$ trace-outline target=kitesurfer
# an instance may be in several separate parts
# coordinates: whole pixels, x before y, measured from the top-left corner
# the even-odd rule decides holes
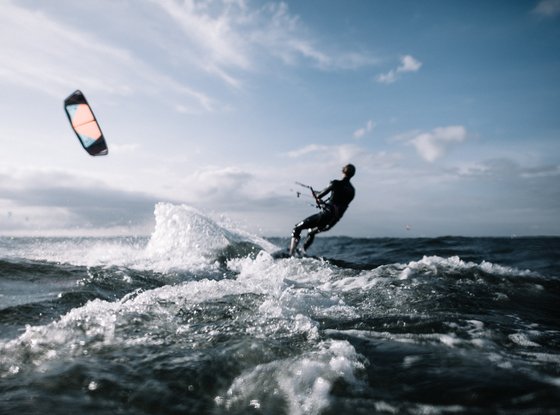
[[[297,252],[297,248],[302,230],[307,229],[307,235],[303,247],[305,252],[313,242],[316,234],[331,229],[342,217],[348,206],[355,196],[355,190],[350,180],[355,174],[355,166],[351,164],[347,164],[342,169],[343,176],[342,180],[334,180],[330,182],[329,186],[322,191],[318,193],[311,190],[321,212],[308,217],[302,221],[296,224],[292,232],[292,236],[289,251],[291,257]],[[330,194],[328,201],[323,201],[322,198]]]

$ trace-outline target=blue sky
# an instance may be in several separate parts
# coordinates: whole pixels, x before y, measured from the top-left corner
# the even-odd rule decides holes
[[[0,102],[3,161],[0,167],[0,235],[104,234],[149,234],[152,230],[154,204],[162,200],[190,205],[264,236],[288,236],[295,222],[314,212],[305,199],[295,197],[295,180],[322,188],[349,162],[356,164],[356,198],[344,218],[329,234],[363,237],[465,235],[560,235],[560,0],[484,1],[319,0],[274,2],[245,0],[193,1],[106,0],[60,1],[3,0],[0,6]],[[63,98],[80,88],[91,103],[110,147],[107,158],[91,158],[79,145],[68,124],[62,106]]]

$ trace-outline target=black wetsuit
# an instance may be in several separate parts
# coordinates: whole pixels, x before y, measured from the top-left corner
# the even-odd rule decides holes
[[[341,180],[333,180],[328,187],[318,194],[316,198],[320,199],[330,193],[330,198],[323,204],[322,211],[307,218],[295,225],[292,233],[292,237],[299,241],[301,231],[308,228],[308,234],[304,244],[304,250],[307,250],[313,242],[315,234],[326,231],[333,227],[341,218],[345,212],[348,206],[355,196],[355,190],[351,183],[349,178],[345,178]]]

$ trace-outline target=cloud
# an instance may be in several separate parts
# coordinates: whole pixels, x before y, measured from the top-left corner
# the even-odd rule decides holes
[[[24,171],[5,173],[0,172],[0,208],[9,212],[8,219],[0,222],[0,232],[14,227],[14,223],[19,222],[18,226],[35,230],[46,230],[68,228],[86,229],[136,225],[142,225],[152,220],[153,207],[157,199],[147,194],[110,187],[102,181],[94,180],[68,172],[51,170],[34,170],[28,169]]]
[[[0,83],[37,90],[56,98],[64,97],[78,86],[83,90],[124,96],[141,95],[160,99],[162,104],[184,115],[222,110],[229,107],[220,94],[227,93],[213,82],[217,79],[230,88],[243,89],[245,75],[269,69],[279,61],[285,65],[310,65],[320,70],[348,70],[374,64],[378,61],[367,52],[347,51],[345,45],[324,47],[297,15],[293,14],[284,2],[263,4],[256,1],[215,0],[211,2],[163,0],[137,3],[126,1],[107,4],[68,2],[58,8],[48,3],[39,3],[29,6],[9,1],[3,2],[0,18],[0,49],[2,56]],[[130,29],[123,33],[123,18]],[[85,23],[96,21],[95,27]]]
[[[421,69],[422,63],[410,55],[406,55],[401,57],[401,64],[395,69],[391,70],[387,73],[378,75],[376,79],[379,83],[390,84],[396,82],[403,73],[416,72]]]
[[[371,132],[375,126],[375,125],[372,120],[368,120],[365,127],[360,128],[353,133],[353,137],[358,139]]]
[[[288,152],[287,156],[294,159],[302,158],[313,159],[317,159],[326,164],[333,162],[337,164],[346,163],[350,162],[365,151],[363,148],[355,145],[325,145],[311,144],[304,147]]]
[[[34,12],[5,1],[0,18],[0,48],[3,58],[3,62],[0,68],[0,82],[38,90],[57,98],[65,96],[78,85],[84,90],[97,91],[120,95],[143,94],[150,95],[159,94],[187,102],[198,110],[211,111],[217,107],[216,101],[203,92],[164,74],[135,56],[128,48],[105,42],[96,32],[89,32],[58,21],[46,13],[36,10]]]
[[[246,21],[242,18],[246,10],[243,2],[197,2],[190,0],[179,2],[172,0],[153,1],[154,6],[162,10],[183,34],[185,40],[188,44],[185,49],[180,49],[178,55],[185,55],[185,50],[194,55],[192,60],[198,64],[203,70],[216,76],[232,86],[239,87],[239,80],[233,76],[228,69],[234,68],[246,70],[251,68],[252,64],[246,46],[246,42],[236,29]]]
[[[141,145],[137,143],[123,143],[123,144],[112,142],[110,148],[111,154],[129,154],[137,152],[141,147]]]
[[[248,38],[252,44],[259,46],[259,56],[266,54],[281,60],[284,64],[293,65],[308,62],[322,70],[350,70],[377,64],[379,60],[367,52],[348,51],[346,47],[341,50],[329,50],[319,45],[319,41],[313,38],[308,29],[301,20],[299,16],[291,14],[286,3],[269,3],[256,13],[260,21],[256,28],[248,33]]]
[[[286,65],[310,64],[322,70],[339,69],[353,69],[377,63],[377,59],[368,54],[354,51],[334,52],[322,48],[299,17],[291,13],[287,4],[283,2],[262,4],[260,2],[219,0],[208,2],[162,0],[153,2],[153,5],[165,13],[182,34],[182,44],[173,50],[174,55],[185,58],[209,74],[213,75],[232,87],[241,88],[243,84],[242,75],[247,72],[258,71],[267,59],[279,60]],[[162,49],[170,50],[169,44],[161,44]]]
[[[461,167],[457,169],[458,173],[461,177],[482,177],[499,179],[512,178],[531,180],[549,179],[555,181],[560,177],[560,165],[552,165],[554,164],[531,166],[526,166],[516,161],[504,157],[485,160]]]
[[[197,170],[182,180],[180,193],[183,201],[200,209],[221,209],[227,211],[241,211],[253,209],[255,204],[269,197],[269,189],[268,184],[258,180],[256,174],[252,170],[239,167],[208,166]]]
[[[560,189],[557,184],[560,177],[560,164],[534,164],[530,165],[505,157],[498,157],[475,162],[461,167],[456,170],[457,177],[466,185],[476,186],[477,191],[484,193],[488,199],[487,204],[498,206],[505,211],[523,213],[523,217],[518,217],[518,223],[537,221],[547,224],[545,233],[551,232],[547,227],[552,230],[557,229],[560,224],[558,217],[558,211],[560,207]]]
[[[128,83],[115,82],[115,66],[132,66],[131,57],[125,50],[106,45],[91,36],[57,23],[41,12],[32,12],[9,3],[3,4],[3,12],[0,16],[0,47],[3,57],[3,63],[0,72],[0,81],[8,82],[37,89],[58,97],[67,91],[66,84],[77,84],[89,88],[103,89],[119,93],[129,93]]]
[[[211,167],[195,171],[188,181],[195,185],[191,188],[197,192],[197,197],[219,196],[219,199],[228,198],[233,194],[240,192],[243,187],[254,177],[251,174],[237,167],[220,167],[216,168]]]
[[[354,144],[332,145],[322,145],[312,144],[292,151],[286,154],[287,157],[306,163],[301,165],[293,164],[286,170],[291,174],[297,170],[311,174],[332,174],[333,171],[338,172],[343,165],[347,163],[354,163],[359,171],[365,170],[378,172],[394,169],[401,159],[401,155],[397,153],[389,153],[384,151],[378,152],[371,152],[362,146]]]
[[[541,0],[533,10],[533,13],[545,17],[555,17],[560,15],[560,0]]]
[[[299,158],[306,155],[316,153],[327,151],[331,148],[330,147],[325,145],[324,145],[311,144],[295,150],[293,150],[287,153],[288,157],[293,158]]]
[[[216,95],[228,92],[219,89],[214,80],[218,79],[228,86],[239,89],[244,86],[244,75],[268,69],[279,61],[285,65],[311,65],[320,70],[348,70],[374,64],[378,61],[367,52],[347,51],[346,45],[323,47],[298,16],[293,14],[285,3],[263,3],[250,1],[215,0],[209,2],[164,0],[139,3],[127,0],[100,6],[96,3],[65,3],[61,9],[46,2],[28,6],[9,1],[4,2],[0,16],[0,49],[2,56],[0,83],[37,90],[56,98],[63,97],[78,86],[83,90],[118,95],[141,95],[159,98],[164,105],[184,114],[211,112],[228,108],[227,103]],[[122,21],[125,17],[131,29],[123,33]],[[84,22],[97,21],[95,27]]]
[[[444,156],[451,145],[462,142],[467,139],[467,132],[464,126],[449,126],[445,127],[438,127],[429,132],[419,133],[415,134],[408,142],[414,146],[421,157],[428,162],[432,162]]]

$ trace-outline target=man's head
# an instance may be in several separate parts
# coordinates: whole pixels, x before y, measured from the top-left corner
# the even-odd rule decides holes
[[[345,177],[352,178],[355,174],[356,169],[354,165],[352,164],[348,164],[343,167],[342,172],[343,173]]]

